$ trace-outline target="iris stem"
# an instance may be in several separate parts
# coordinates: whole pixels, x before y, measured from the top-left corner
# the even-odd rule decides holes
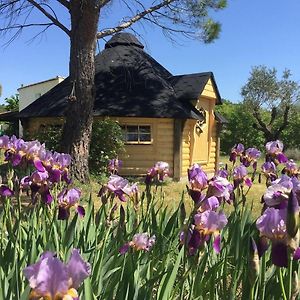
[[[287,298],[284,285],[283,281],[283,277],[281,268],[279,266],[278,270],[278,274],[280,285],[281,287],[283,300],[287,300]]]
[[[265,297],[265,276],[266,264],[266,260],[265,253],[262,257],[261,278],[260,282],[261,288],[261,295],[260,299],[264,299]]]
[[[254,296],[254,291],[255,283],[251,286],[250,295],[250,300],[254,300],[255,299]]]
[[[292,293],[292,282],[293,266],[293,262],[292,264],[293,260],[291,254],[289,258],[288,271],[288,299],[291,299]]]

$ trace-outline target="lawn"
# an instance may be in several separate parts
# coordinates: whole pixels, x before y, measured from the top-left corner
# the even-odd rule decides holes
[[[175,182],[168,178],[158,189],[158,194],[162,193],[161,197],[164,199],[164,204],[168,209],[169,211],[173,211],[177,208],[183,196],[186,207],[188,211],[193,207],[193,202],[187,192],[186,184],[187,186],[188,184],[187,176],[179,182]],[[247,205],[252,211],[252,217],[255,219],[260,215],[262,207],[261,198],[264,193],[266,189],[265,180],[264,176],[262,176],[261,184],[258,181],[258,176],[256,176],[252,186],[247,193]],[[96,209],[101,205],[99,197],[97,195],[103,183],[98,179],[92,175],[90,184],[82,185],[81,183],[81,187],[85,199],[91,194],[95,204]],[[144,192],[146,187],[144,183],[144,178],[129,178],[129,182],[138,182],[140,194]],[[231,164],[226,156],[221,156],[220,161],[224,164],[228,163],[229,169]],[[260,167],[264,161],[261,158],[258,162],[258,170],[260,170]],[[231,208],[227,206],[225,210],[230,212]]]

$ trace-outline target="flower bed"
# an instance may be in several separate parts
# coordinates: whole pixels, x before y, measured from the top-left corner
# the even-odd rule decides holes
[[[299,290],[298,276],[299,242],[299,210],[300,184],[298,180],[299,169],[294,162],[287,159],[283,152],[283,145],[278,141],[267,143],[266,161],[261,168],[256,165],[260,152],[252,148],[245,150],[241,144],[235,145],[230,156],[231,166],[220,169],[213,178],[208,178],[199,165],[195,164],[188,170],[189,183],[187,189],[193,209],[188,214],[185,206],[189,205],[183,197],[174,211],[170,212],[165,206],[163,186],[158,184],[168,176],[169,171],[167,163],[159,162],[146,175],[146,190],[140,193],[137,184],[132,184],[118,175],[119,161],[113,161],[108,165],[112,174],[107,183],[99,188],[99,200],[102,204],[96,210],[91,197],[87,201],[87,205],[81,205],[81,192],[72,182],[68,172],[69,156],[48,151],[36,141],[28,142],[19,139],[1,136],[0,146],[5,152],[5,159],[10,167],[6,177],[0,187],[2,205],[0,216],[0,299],[104,299],[297,299]],[[261,199],[261,216],[255,221],[251,216],[251,210],[247,205],[247,195],[255,180],[261,180],[264,175],[267,189]],[[28,195],[30,201],[29,210],[23,207],[20,199],[24,193]],[[223,212],[227,205],[233,208],[228,216]]]

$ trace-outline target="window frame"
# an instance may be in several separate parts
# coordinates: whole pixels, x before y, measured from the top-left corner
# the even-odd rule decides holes
[[[151,124],[143,124],[137,123],[139,124],[133,123],[135,124],[129,123],[125,123],[127,124],[120,124],[121,127],[124,135],[124,141],[125,145],[149,145],[153,144],[153,128]],[[129,126],[133,126],[137,127],[137,132],[138,140],[134,141],[127,141],[127,133],[128,135],[127,127],[131,127]],[[150,140],[148,141],[140,141],[140,132],[139,127],[143,127],[145,126],[149,127],[150,131]]]

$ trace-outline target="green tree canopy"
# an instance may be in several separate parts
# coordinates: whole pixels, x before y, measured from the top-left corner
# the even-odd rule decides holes
[[[300,99],[300,87],[298,83],[291,79],[291,73],[289,70],[285,70],[282,75],[282,79],[277,77],[277,71],[275,68],[271,69],[264,66],[257,66],[252,68],[248,82],[241,88],[241,94],[243,97],[243,102],[244,106],[253,116],[255,120],[254,126],[258,131],[262,132],[266,142],[272,140],[276,140],[280,138],[287,127],[289,123],[292,109]]]
[[[253,126],[255,120],[251,113],[246,109],[242,103],[233,103],[227,100],[223,100],[223,105],[217,106],[216,109],[219,112],[227,119],[228,123],[222,131],[220,136],[221,142],[221,151],[228,154],[235,143],[241,143],[245,145],[245,147],[252,147],[254,146],[261,149],[264,145],[264,138],[261,132],[257,131]]]
[[[18,111],[19,109],[19,94],[16,94],[9,97],[10,98],[5,98],[5,109],[8,111]]]

